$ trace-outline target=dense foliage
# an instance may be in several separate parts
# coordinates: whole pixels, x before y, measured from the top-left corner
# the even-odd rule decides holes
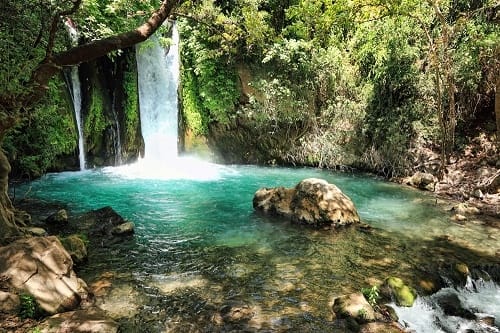
[[[263,155],[250,162],[276,161],[334,167],[346,165],[365,167],[389,176],[407,173],[412,168],[413,148],[420,145],[439,144],[443,153],[443,164],[452,151],[457,150],[475,125],[475,118],[494,120],[493,106],[495,79],[499,74],[500,34],[498,22],[498,5],[489,0],[465,1],[389,1],[367,2],[363,0],[349,1],[308,1],[234,0],[230,1],[205,1],[199,6],[183,6],[183,79],[184,110],[187,114],[188,124],[197,133],[217,133],[219,141],[228,144],[220,135],[221,123],[255,133],[266,133],[266,137],[247,144],[249,136],[241,136],[242,142],[233,142],[243,148],[240,155],[245,156],[245,148],[261,151]],[[272,149],[268,144],[268,138],[275,136]],[[240,96],[238,101],[234,87],[237,83]]]

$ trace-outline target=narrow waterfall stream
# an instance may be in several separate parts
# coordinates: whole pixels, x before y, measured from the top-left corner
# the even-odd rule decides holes
[[[81,108],[81,87],[78,70],[78,66],[71,67],[71,76],[72,96],[74,108],[76,122],[78,133],[79,162],[80,170],[85,170],[86,166],[85,154],[84,145],[84,138],[82,121]]]
[[[85,170],[86,166],[85,153],[83,128],[81,110],[82,105],[81,90],[81,82],[80,82],[78,66],[73,66],[71,69],[71,73],[70,77],[71,81],[71,93],[75,115],[75,117],[78,135],[79,161],[80,170]],[[71,40],[73,45],[77,45],[79,36],[78,32],[72,21],[68,20],[65,21],[65,25],[68,31]]]

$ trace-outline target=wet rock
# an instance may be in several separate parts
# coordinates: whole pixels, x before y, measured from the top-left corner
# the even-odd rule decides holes
[[[494,327],[495,323],[495,317],[487,314],[478,314],[477,319],[480,323],[487,326]]]
[[[451,316],[455,316],[460,317],[471,320],[475,320],[476,316],[470,311],[464,308],[460,300],[456,294],[452,293],[447,293],[445,294],[436,294],[435,298],[437,303],[442,309],[445,314]]]
[[[111,207],[107,206],[96,210],[91,211],[81,216],[78,220],[84,230],[88,230],[89,236],[93,237],[102,238],[102,237],[107,238],[126,236],[134,233],[133,223],[125,220],[115,211]]]
[[[103,311],[94,307],[84,310],[78,310],[57,314],[48,318],[38,325],[40,332],[47,333],[76,332],[75,333],[81,332],[90,333],[114,333],[118,332],[119,326],[115,321],[105,315]]]
[[[18,309],[20,305],[20,301],[19,296],[13,293],[4,291],[0,291],[0,312],[13,314],[18,312]]]
[[[66,210],[65,209],[61,209],[56,212],[48,216],[45,221],[46,221],[47,224],[59,225],[68,223],[68,215]]]
[[[262,213],[280,216],[291,219],[293,222],[313,226],[324,226],[337,227],[360,222],[359,216],[352,201],[335,186],[322,179],[310,178],[302,181],[293,188],[289,189],[281,187],[275,188],[267,188],[259,189],[255,194],[253,200],[253,205],[254,209]]]
[[[111,234],[120,236],[123,235],[130,235],[134,233],[134,224],[131,222],[126,222],[112,228],[111,230]]]
[[[398,306],[402,306],[411,307],[416,299],[417,295],[416,291],[412,288],[405,284],[403,280],[397,277],[388,277],[384,282],[380,290],[382,296],[387,300],[395,299],[394,300]]]
[[[70,256],[56,237],[49,237],[37,237],[19,240],[8,245],[0,248],[0,275],[8,278],[3,282],[11,289],[20,291],[33,295],[42,308],[49,313],[56,313],[75,309],[80,303],[82,297],[87,298],[87,285],[73,272],[73,263]]]
[[[372,307],[365,298],[361,292],[351,294],[338,297],[334,300],[333,307],[333,311],[338,318],[351,318],[355,320],[359,324],[360,324],[375,320],[375,313]]]
[[[62,239],[61,238],[61,243],[70,255],[75,265],[83,264],[87,259],[87,247],[83,239],[78,235],[71,235]]]

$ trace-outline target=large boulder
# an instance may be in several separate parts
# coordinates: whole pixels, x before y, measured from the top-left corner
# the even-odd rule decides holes
[[[78,278],[73,270],[73,262],[70,256],[56,237],[38,237],[23,239],[0,248],[0,276],[4,277],[5,281],[9,289],[15,290],[32,295],[43,309],[49,313],[56,313],[75,309],[83,298],[88,296],[87,287],[84,281]]]
[[[255,194],[253,200],[253,206],[255,210],[267,214],[280,216],[288,218],[297,223],[313,226],[326,226],[337,227],[360,222],[360,218],[352,201],[336,186],[322,179],[310,178],[301,181],[293,188],[286,188],[282,187],[272,188],[263,188],[258,190]]]

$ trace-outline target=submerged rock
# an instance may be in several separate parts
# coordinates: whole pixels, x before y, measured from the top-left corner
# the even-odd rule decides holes
[[[0,247],[0,276],[5,277],[5,282],[11,289],[24,292],[33,296],[42,308],[49,313],[56,313],[75,309],[79,305],[82,298],[86,298],[88,294],[85,282],[77,277],[73,269],[73,263],[70,256],[56,237],[37,237],[19,240],[4,247]]]
[[[118,323],[105,315],[103,311],[94,307],[84,310],[79,310],[57,314],[44,320],[44,321],[37,326],[40,332],[47,333],[73,332],[78,333],[78,332],[93,333],[117,333],[119,327]]]
[[[285,217],[290,219],[294,222],[314,226],[326,226],[337,227],[361,222],[353,202],[335,186],[322,179],[310,178],[301,181],[293,188],[286,188],[282,187],[272,188],[263,188],[258,190],[255,194],[253,200],[253,206],[255,210],[267,214]]]

